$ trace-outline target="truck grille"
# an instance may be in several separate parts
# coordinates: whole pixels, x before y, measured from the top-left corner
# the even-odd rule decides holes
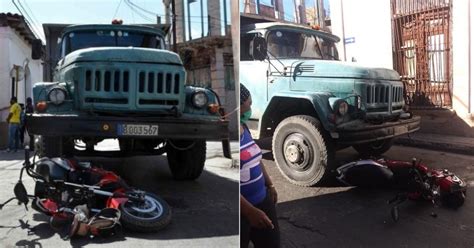
[[[179,86],[180,78],[179,74],[166,73],[160,72],[147,72],[141,71],[139,74],[138,84],[139,86],[138,88],[139,104],[147,105],[148,104],[171,105],[177,105],[178,101],[173,99],[169,100],[163,99],[150,99],[148,96],[155,94],[171,94],[178,95],[180,92]]]
[[[377,84],[373,85],[367,85],[366,90],[366,94],[367,112],[390,112],[400,110],[402,109],[404,103],[403,96],[403,86],[394,86],[387,84]],[[390,106],[392,108],[389,110]]]
[[[130,80],[130,75],[129,71],[110,71],[98,70],[94,71],[90,70],[86,70],[85,75],[85,89],[84,89],[86,93],[84,98],[86,103],[100,103],[123,104],[128,104],[129,102],[128,96]]]
[[[391,100],[394,102],[398,102],[403,101],[403,87],[392,87],[392,89],[391,93],[392,97],[390,99],[390,87],[392,86],[386,85],[370,85],[368,86],[367,87],[367,102],[368,104],[379,103],[387,103]]]
[[[86,68],[83,72],[83,84],[79,86],[83,95],[82,107],[104,110],[117,110],[121,109],[130,111],[168,109],[173,106],[183,105],[180,100],[184,94],[184,83],[180,82],[184,79],[184,71],[178,71],[174,72],[145,69],[137,66],[137,68],[121,69],[99,69]]]

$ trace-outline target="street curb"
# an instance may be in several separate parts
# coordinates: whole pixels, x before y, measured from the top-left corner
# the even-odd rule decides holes
[[[430,149],[435,150],[455,153],[467,155],[474,155],[474,146],[456,143],[452,142],[453,143],[447,143],[425,139],[410,137],[403,136],[394,140],[395,144],[400,145],[413,147]]]

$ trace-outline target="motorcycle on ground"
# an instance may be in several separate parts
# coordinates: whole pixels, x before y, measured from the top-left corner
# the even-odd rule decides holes
[[[411,162],[405,161],[382,159],[375,160],[371,159],[352,162],[339,167],[336,171],[338,175],[337,177],[340,181],[352,186],[379,187],[393,188],[402,191],[387,203],[392,204],[391,212],[392,220],[399,221],[399,211],[398,206],[407,200],[425,200],[430,201],[436,206],[444,205],[449,208],[457,209],[464,204],[467,190],[467,184],[461,179],[453,173],[446,169],[432,169],[414,158]]]
[[[50,224],[54,227],[69,225],[69,237],[77,235],[83,236],[90,235],[94,236],[115,234],[118,228],[123,227],[132,231],[141,232],[155,232],[167,226],[171,220],[171,210],[168,204],[157,195],[130,187],[116,174],[98,167],[94,167],[88,162],[81,162],[75,159],[55,158],[42,158],[37,161],[30,162],[29,147],[25,151],[25,161],[21,169],[19,179],[14,188],[15,196],[0,205],[0,209],[15,198],[28,209],[29,200],[32,199],[31,207],[37,211],[50,217]],[[24,172],[35,180],[34,195],[29,195],[22,181]]]

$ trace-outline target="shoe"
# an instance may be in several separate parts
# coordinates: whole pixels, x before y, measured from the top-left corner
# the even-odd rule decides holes
[[[7,153],[10,153],[11,151],[8,147],[6,150]]]

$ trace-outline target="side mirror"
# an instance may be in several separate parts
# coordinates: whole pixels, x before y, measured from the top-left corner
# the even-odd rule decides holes
[[[19,200],[18,201],[21,203],[25,204],[25,208],[29,201],[26,189],[22,183],[20,182],[19,182],[15,185],[14,190],[15,197]]]
[[[255,37],[250,43],[250,54],[254,59],[262,61],[267,58],[267,44],[265,39],[261,37]]]
[[[25,146],[24,150],[25,154],[25,167],[29,167],[30,165],[30,155],[29,148],[30,150],[29,146]]]
[[[42,56],[43,47],[42,42],[40,39],[33,39],[31,43],[32,48],[32,52],[31,56],[33,60],[36,60],[41,58]]]

